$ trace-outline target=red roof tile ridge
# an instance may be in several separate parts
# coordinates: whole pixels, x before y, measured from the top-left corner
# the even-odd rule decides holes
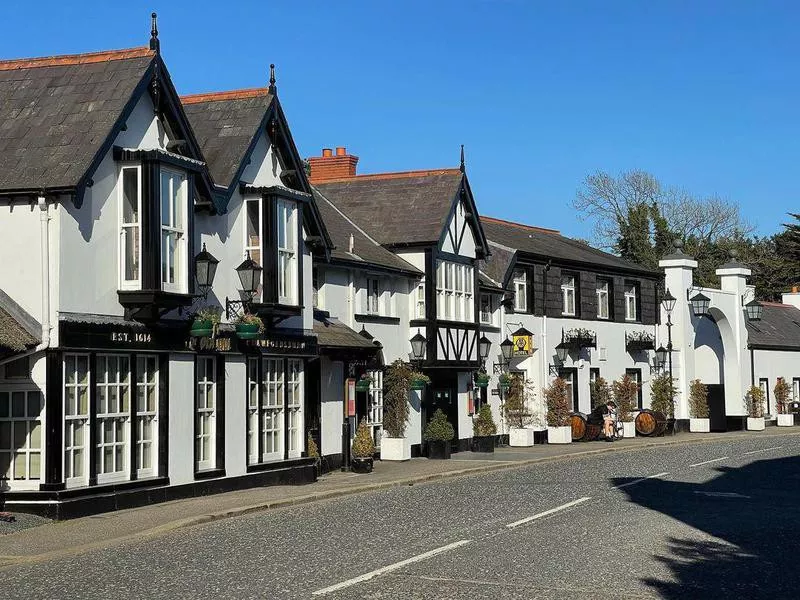
[[[155,52],[146,46],[131,48],[76,54],[14,59],[0,61],[0,71],[24,69],[40,67],[87,64],[117,60],[154,56]]]
[[[509,225],[523,229],[536,231],[544,233],[556,234],[560,235],[560,231],[555,229],[539,227],[506,220],[487,216],[481,215],[480,219],[482,220],[504,225]]]
[[[461,169],[455,168],[444,168],[442,169],[414,170],[408,171],[366,174],[362,174],[349,177],[344,177],[319,181],[314,185],[324,185],[330,183],[334,183],[354,181],[396,179],[412,177],[438,175],[459,174]]]
[[[215,101],[219,101],[251,98],[265,96],[269,95],[269,88],[246,88],[242,89],[202,93],[180,96],[181,101],[185,104],[191,104]]]

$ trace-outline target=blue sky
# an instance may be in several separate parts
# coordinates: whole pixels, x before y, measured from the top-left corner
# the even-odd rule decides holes
[[[481,213],[559,229],[570,236],[589,237],[589,225],[579,220],[569,204],[585,175],[600,169],[614,173],[635,168],[647,170],[667,184],[680,185],[697,194],[716,194],[737,201],[761,234],[775,233],[788,211],[800,212],[797,171],[800,160],[800,3],[789,1],[566,1],[562,2],[502,1],[357,2],[348,0],[243,2],[178,1],[72,2],[45,0],[24,3],[13,0],[0,9],[5,26],[0,41],[0,58],[81,52],[146,44],[151,10],[158,11],[163,54],[179,92],[190,93],[267,85],[269,62],[276,62],[279,94],[302,156],[315,155],[324,147],[342,145],[360,157],[359,173],[458,166],[459,144],[466,144],[468,173]]]

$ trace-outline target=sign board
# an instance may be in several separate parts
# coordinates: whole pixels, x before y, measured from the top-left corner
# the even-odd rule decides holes
[[[533,351],[533,335],[528,332],[523,333],[517,332],[512,335],[512,341],[514,346],[513,353],[513,357],[526,357],[531,355]]]
[[[356,378],[348,378],[345,383],[346,403],[347,417],[356,417]]]
[[[492,389],[491,391],[491,395],[494,396],[498,396],[500,395],[500,391],[497,389]]]

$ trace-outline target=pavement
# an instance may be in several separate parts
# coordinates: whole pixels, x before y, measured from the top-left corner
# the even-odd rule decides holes
[[[800,430],[771,428],[764,432],[734,432],[722,434],[681,434],[659,438],[641,438],[621,440],[613,443],[598,442],[563,445],[538,445],[531,448],[499,448],[492,454],[465,452],[454,454],[450,461],[435,461],[422,458],[402,463],[376,462],[374,472],[365,476],[337,471],[321,477],[317,483],[303,486],[274,486],[200,497],[60,522],[51,522],[20,514],[20,524],[0,524],[0,531],[8,533],[0,537],[0,568],[21,564],[43,562],[108,548],[121,544],[139,542],[190,527],[269,510],[282,509],[359,494],[367,494],[394,488],[512,469],[531,468],[540,463],[585,459],[598,455],[635,453],[654,448],[690,445],[700,447],[727,441],[750,441],[758,439],[795,439]]]

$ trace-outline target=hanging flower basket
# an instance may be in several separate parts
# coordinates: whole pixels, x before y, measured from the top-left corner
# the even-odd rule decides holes
[[[203,319],[193,321],[190,331],[190,337],[211,337],[213,333],[213,325],[212,321]]]
[[[487,388],[490,382],[490,376],[485,373],[477,373],[475,380],[475,386],[479,388]]]
[[[243,323],[238,323],[236,326],[236,335],[241,339],[247,340],[250,339],[256,339],[259,335],[259,324]]]
[[[509,389],[511,385],[511,378],[510,376],[506,374],[502,374],[499,378],[499,387],[505,390]]]
[[[423,390],[428,383],[430,383],[430,378],[424,374],[419,372],[412,372],[410,380],[410,389],[417,391]]]
[[[595,332],[591,330],[583,328],[576,328],[568,330],[563,333],[563,340],[562,342],[576,349],[591,348],[596,348],[597,337]]]
[[[361,377],[356,383],[356,391],[365,392],[370,390],[372,382],[373,381],[371,377]]]
[[[636,352],[655,349],[654,341],[655,340],[653,335],[643,331],[641,332],[636,332],[626,333],[625,337],[626,343],[626,350],[629,352]]]

